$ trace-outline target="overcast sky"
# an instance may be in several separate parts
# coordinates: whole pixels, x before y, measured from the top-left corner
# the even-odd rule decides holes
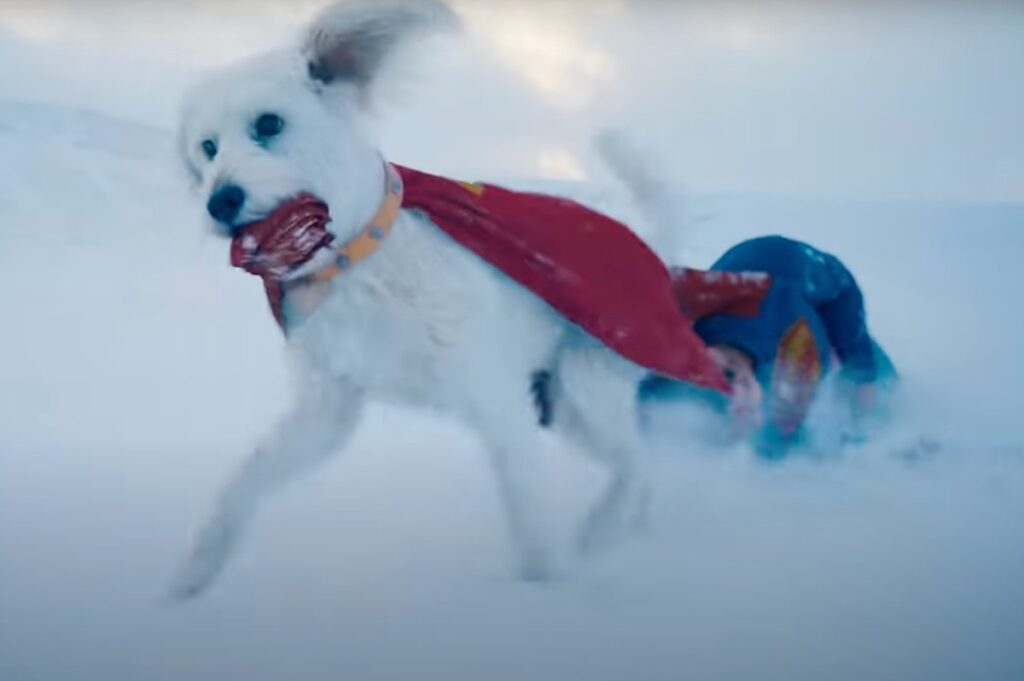
[[[416,65],[418,75],[383,107],[382,142],[390,154],[408,162],[473,176],[595,178],[601,172],[588,150],[589,135],[604,125],[624,126],[661,157],[667,174],[697,192],[738,192],[796,196],[944,201],[1024,201],[1024,3],[831,3],[645,2],[625,0],[530,3],[463,0],[457,4],[466,19],[471,46]],[[283,45],[322,2],[315,0],[223,2],[176,1],[0,0],[0,99],[60,101],[170,126],[180,88],[202,70],[258,50]]]

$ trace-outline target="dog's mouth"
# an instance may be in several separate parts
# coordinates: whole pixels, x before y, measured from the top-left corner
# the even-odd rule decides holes
[[[271,213],[261,219],[241,226],[231,244],[231,264],[257,275],[279,279],[308,261],[322,248],[330,245],[335,237],[326,229],[330,219],[329,206],[315,195],[304,193],[280,203]]]

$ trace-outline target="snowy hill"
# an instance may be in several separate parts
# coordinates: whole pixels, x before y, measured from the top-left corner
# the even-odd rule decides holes
[[[737,239],[774,231],[805,239],[841,254],[863,281],[873,328],[903,368],[912,396],[901,426],[874,445],[841,460],[762,467],[746,452],[660,451],[652,456],[658,495],[649,535],[615,553],[584,564],[566,556],[566,578],[543,587],[516,584],[505,569],[502,525],[478,444],[458,426],[436,417],[383,408],[372,410],[351,449],[323,474],[295,486],[267,508],[238,558],[211,597],[184,609],[164,605],[161,592],[220,481],[282,407],[286,383],[278,337],[255,280],[228,268],[225,244],[201,233],[197,203],[188,197],[167,132],[78,109],[0,102],[0,319],[0,635],[0,679],[44,679],[525,679],[1018,679],[1024,677],[1024,582],[1024,422],[1020,259],[1024,252],[1024,206],[859,204],[749,197],[696,197],[687,203],[691,220],[680,256],[702,266]],[[550,463],[556,527],[563,536],[596,486],[595,471],[569,452]],[[618,192],[583,186],[584,198],[628,211]],[[938,451],[914,449],[922,436],[939,443]],[[921,461],[895,455],[905,451],[928,454]]]

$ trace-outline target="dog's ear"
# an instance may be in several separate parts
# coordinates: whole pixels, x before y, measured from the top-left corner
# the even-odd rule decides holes
[[[417,34],[456,28],[460,25],[455,14],[440,0],[349,0],[331,6],[314,21],[307,33],[302,53],[307,60],[309,77],[322,85],[345,82],[364,87],[370,84],[382,64],[402,41]]]

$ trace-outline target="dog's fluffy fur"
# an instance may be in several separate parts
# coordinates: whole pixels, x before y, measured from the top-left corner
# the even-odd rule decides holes
[[[548,577],[553,566],[530,459],[541,450],[540,425],[530,386],[538,372],[546,372],[553,426],[609,467],[609,484],[581,524],[579,543],[583,549],[598,546],[620,531],[645,493],[639,463],[640,446],[636,415],[636,385],[645,372],[564,321],[534,295],[504,277],[440,231],[421,214],[404,211],[377,253],[334,281],[327,301],[287,339],[300,373],[296,405],[229,480],[173,588],[178,598],[198,595],[215,580],[263,497],[341,449],[356,425],[364,400],[379,399],[443,409],[473,427],[487,448],[506,515],[518,573],[529,580]],[[384,183],[380,153],[360,130],[366,91],[385,56],[411,31],[451,16],[433,2],[366,2],[337,5],[313,23],[302,51],[266,56],[214,75],[187,96],[181,128],[181,147],[204,199],[228,181],[243,188],[247,197],[237,224],[257,220],[299,192],[311,192],[329,203],[336,240],[343,243],[369,220],[382,200]],[[281,115],[286,124],[280,136],[264,146],[253,140],[253,118],[268,111]],[[219,149],[212,161],[202,153],[203,140],[215,140]],[[322,253],[303,270],[318,268],[330,254]]]

